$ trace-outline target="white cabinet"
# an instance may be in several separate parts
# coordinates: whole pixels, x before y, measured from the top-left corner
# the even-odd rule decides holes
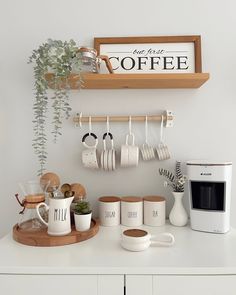
[[[0,294],[19,295],[42,295],[47,294],[66,295],[64,294],[77,295],[124,295],[124,275],[0,275]]]
[[[104,295],[225,295],[236,295],[236,229],[224,235],[209,234],[193,231],[188,227],[178,228],[167,224],[164,228],[141,227],[145,230],[149,230],[150,234],[157,234],[164,231],[172,233],[175,237],[176,242],[173,247],[150,247],[147,251],[137,252],[130,252],[123,249],[120,245],[120,237],[124,227],[101,227],[98,234],[92,239],[83,242],[62,247],[27,247],[12,240],[11,234],[0,240],[0,295]]]
[[[153,295],[190,295],[188,294],[195,295],[200,295],[198,294],[207,295],[236,295],[236,275],[194,275],[196,276],[191,275],[181,276],[183,275],[175,276],[168,276],[162,275],[160,276],[153,276]]]
[[[153,292],[152,285],[152,279],[153,279],[151,275],[127,275],[125,280],[126,290],[126,295],[152,295],[152,290]]]
[[[182,295],[200,295],[198,294],[207,295],[221,295],[225,294],[230,295],[236,295],[236,275],[184,275],[152,275],[127,275],[126,278],[126,295]]]
[[[124,295],[124,275],[98,275],[98,290],[97,294],[100,295]],[[86,295],[88,294],[84,294],[82,295]]]

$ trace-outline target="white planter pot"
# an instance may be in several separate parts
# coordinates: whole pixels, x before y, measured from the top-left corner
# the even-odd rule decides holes
[[[90,228],[92,213],[88,214],[81,215],[77,214],[74,213],[75,226],[77,231],[86,231],[90,229]]]
[[[171,224],[177,226],[184,226],[187,224],[188,220],[188,216],[186,211],[183,205],[182,200],[184,193],[185,192],[172,192],[175,199],[175,202],[173,207],[170,213],[169,218]]]

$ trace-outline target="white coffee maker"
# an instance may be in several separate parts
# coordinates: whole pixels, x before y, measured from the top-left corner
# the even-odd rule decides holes
[[[230,228],[230,213],[231,191],[232,162],[221,162],[199,161],[187,161],[187,172],[189,188],[190,214],[190,218],[191,228],[194,230],[216,233],[226,233]]]

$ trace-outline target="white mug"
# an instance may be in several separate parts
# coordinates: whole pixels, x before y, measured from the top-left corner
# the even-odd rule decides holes
[[[43,223],[47,226],[48,226],[48,231],[47,231],[49,235],[58,236],[66,235],[67,234],[71,232],[70,206],[74,198],[75,197],[68,197],[70,198],[59,199],[53,198],[49,198],[49,206],[45,203],[41,203],[37,205],[36,210],[38,216]],[[39,210],[42,205],[46,208],[46,211],[49,211],[48,218],[48,222],[45,221],[42,217]]]
[[[99,197],[99,219],[102,226],[118,226],[120,223],[120,197],[110,196]]]
[[[165,225],[166,215],[166,205],[165,198],[160,196],[147,196],[143,198],[144,202],[144,224],[150,226],[161,226]]]
[[[170,233],[163,233],[155,235],[150,235],[147,231],[139,229],[128,229],[130,230],[125,230],[122,234],[121,242],[121,246],[126,249],[130,251],[142,251],[146,249],[151,245],[162,246],[169,246],[173,245],[175,241],[174,236]]]
[[[87,148],[82,152],[82,162],[85,167],[88,168],[96,169],[99,168],[97,153],[97,149],[98,141],[97,136],[93,133],[88,133],[83,136],[82,141],[83,145]],[[92,136],[95,140],[95,144],[90,146],[86,144],[85,139],[90,136]]]
[[[127,226],[139,226],[143,224],[143,199],[139,197],[135,197],[131,196],[132,197],[122,197],[121,200],[121,224]]]
[[[139,161],[139,148],[134,143],[135,138],[133,133],[129,133],[131,134],[127,134],[126,138],[126,142],[125,144],[121,146],[121,166],[124,167],[137,166]],[[130,136],[132,139],[132,144],[130,144],[128,143],[129,139]]]

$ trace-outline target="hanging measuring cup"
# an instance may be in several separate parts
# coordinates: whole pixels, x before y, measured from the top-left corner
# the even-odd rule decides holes
[[[101,154],[101,168],[105,170],[106,171],[114,171],[115,169],[115,152],[113,140],[113,136],[110,132],[109,119],[109,117],[107,117],[107,131],[103,136],[103,150]],[[106,137],[109,136],[111,144],[111,148],[109,149],[107,149],[106,142]]]
[[[85,167],[87,168],[98,169],[99,167],[97,153],[97,149],[98,141],[97,137],[93,132],[92,134],[91,121],[91,117],[89,117],[89,133],[87,133],[83,136],[82,141],[83,145],[87,148],[82,152],[82,162],[84,166]],[[94,145],[89,145],[85,142],[88,137],[90,137],[94,138],[95,142]]]
[[[135,137],[131,129],[131,117],[129,117],[129,134],[126,135],[126,142],[125,144],[121,146],[121,166],[124,167],[137,166],[139,161],[139,150],[138,146],[135,145]],[[131,144],[129,143],[129,139],[131,139]]]
[[[115,152],[113,140],[113,136],[110,132],[108,133],[104,133],[103,138],[103,150],[101,154],[101,167],[106,171],[114,171],[115,169]],[[109,136],[111,144],[111,148],[107,149],[106,142],[106,137]]]
[[[147,117],[146,115],[145,122],[145,143],[142,145],[141,150],[141,154],[144,161],[146,161],[151,160],[155,158],[155,155],[153,147],[148,144],[148,126]]]
[[[163,114],[161,117],[160,135],[160,142],[157,147],[156,149],[158,158],[160,160],[166,160],[170,158],[170,153],[168,148],[166,144],[164,143],[163,138]]]

